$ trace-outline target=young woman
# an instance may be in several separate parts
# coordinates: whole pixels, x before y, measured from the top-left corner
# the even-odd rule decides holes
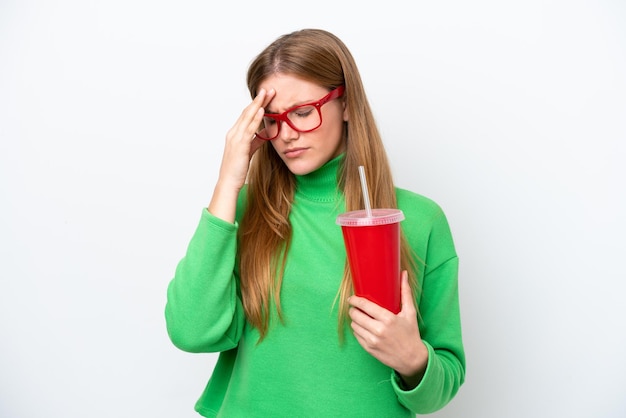
[[[258,55],[249,68],[247,80],[252,99],[228,133],[218,180],[208,208],[202,210],[200,222],[169,286],[166,316],[169,337],[178,348],[191,352],[220,352],[217,365],[195,409],[205,417],[224,417],[407,417],[439,410],[453,398],[464,381],[465,363],[461,334],[457,281],[458,260],[446,218],[439,206],[423,196],[394,187],[388,161],[354,60],[346,46],[330,32],[310,29],[281,36]],[[397,315],[366,299],[352,295],[352,284],[341,229],[335,222],[339,213],[364,208],[357,166],[365,166],[373,207],[402,209],[406,219],[401,223],[402,309]]]

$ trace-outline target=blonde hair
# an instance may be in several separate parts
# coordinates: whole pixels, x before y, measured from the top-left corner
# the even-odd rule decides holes
[[[364,165],[367,173],[372,207],[397,208],[394,185],[385,150],[362,84],[359,72],[351,53],[340,39],[327,31],[316,29],[304,29],[279,37],[256,57],[249,67],[247,81],[251,96],[255,97],[260,83],[268,77],[278,73],[291,75],[326,87],[329,91],[341,85],[345,86],[344,97],[348,113],[348,122],[344,123],[345,156],[338,172],[338,184],[344,195],[346,210],[356,210],[364,206],[357,166]],[[286,258],[291,240],[291,229],[289,215],[295,192],[295,179],[269,143],[265,143],[253,157],[248,176],[247,203],[239,231],[240,281],[243,305],[248,321],[260,331],[261,341],[268,331],[272,301],[281,320],[280,291]],[[346,263],[343,279],[338,292],[340,338],[347,316],[348,305],[346,299],[352,292],[352,281],[349,269]],[[412,288],[416,289],[414,258],[406,239],[402,235],[401,252],[401,268],[408,270]]]

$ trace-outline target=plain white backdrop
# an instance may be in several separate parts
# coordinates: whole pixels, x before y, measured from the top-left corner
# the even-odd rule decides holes
[[[216,356],[180,352],[168,341],[163,318],[166,287],[210,196],[218,171],[225,133],[249,100],[245,87],[245,71],[253,56],[279,35],[305,27],[323,28],[340,35],[355,56],[387,146],[397,184],[433,198],[444,208],[451,224],[461,260],[460,286],[464,332],[468,363],[466,383],[450,405],[432,417],[527,418],[531,417],[612,418],[626,417],[626,319],[624,257],[626,229],[626,3],[616,0],[377,2],[237,2],[117,0],[0,1],[0,417],[194,418],[193,405],[210,374]]]

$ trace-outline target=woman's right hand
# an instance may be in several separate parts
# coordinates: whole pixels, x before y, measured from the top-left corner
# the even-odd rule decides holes
[[[264,114],[264,109],[274,97],[275,93],[273,89],[266,91],[262,88],[255,98],[242,112],[239,118],[227,133],[223,156],[218,179],[212,199],[208,209],[212,214],[229,222],[234,222],[235,212],[238,193],[245,183],[251,158],[253,154],[257,151],[264,141],[255,136]]]

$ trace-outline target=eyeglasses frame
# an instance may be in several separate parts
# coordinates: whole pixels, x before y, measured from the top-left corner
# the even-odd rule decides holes
[[[276,135],[270,138],[265,138],[257,133],[256,137],[260,139],[269,141],[279,137],[282,125],[280,122],[286,122],[295,132],[305,133],[313,131],[319,128],[323,124],[321,106],[337,98],[341,97],[344,93],[345,87],[341,85],[331,91],[324,97],[317,101],[303,104],[292,107],[281,113],[265,113],[264,116],[275,120],[278,124],[278,129]],[[307,106],[312,106],[316,108],[320,118],[320,123],[314,128],[306,130],[301,130],[295,127],[287,116],[291,112],[299,108]]]

